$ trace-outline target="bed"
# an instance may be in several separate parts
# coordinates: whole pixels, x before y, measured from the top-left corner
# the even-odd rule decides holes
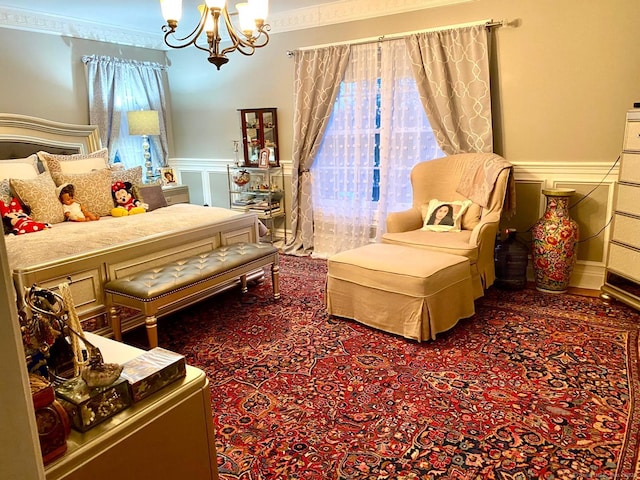
[[[16,290],[17,301],[20,306],[24,290],[34,284],[53,289],[63,282],[70,282],[74,303],[84,329],[105,336],[112,336],[104,295],[104,285],[111,280],[176,259],[212,250],[220,246],[240,242],[258,242],[258,220],[255,214],[239,212],[228,209],[187,204],[175,204],[154,209],[143,214],[119,217],[104,215],[97,222],[59,222],[44,230],[23,235],[4,235],[7,257]],[[62,156],[82,154],[89,155],[102,150],[96,126],[66,124],[22,115],[0,113],[0,170],[18,159],[27,158],[39,150]],[[123,319],[122,330],[127,331],[144,323],[143,316],[132,311]],[[248,277],[256,281],[263,275],[263,271],[257,271]],[[219,291],[231,287],[232,283],[220,286]],[[174,310],[184,306],[176,303]],[[42,164],[37,167],[43,172]],[[38,178],[46,176],[45,171]]]

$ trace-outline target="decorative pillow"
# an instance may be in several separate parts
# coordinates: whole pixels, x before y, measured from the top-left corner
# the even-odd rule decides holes
[[[6,203],[8,203],[12,200],[12,196],[10,188],[10,183],[8,178],[7,178],[0,181],[0,201],[2,201]]]
[[[108,153],[108,149],[104,148],[88,154],[77,154],[67,155],[51,154],[47,152],[41,151],[37,154],[43,164],[45,169],[53,173],[75,174],[82,173],[87,173],[96,170],[100,170],[105,168],[109,168]]]
[[[166,207],[167,203],[161,185],[135,185],[133,188],[134,197],[144,203],[149,205],[147,211],[151,211],[162,207]]]
[[[442,201],[437,199],[433,199],[428,203],[423,225],[422,230],[433,231],[460,231],[462,216],[472,203],[470,200],[460,201]]]
[[[114,206],[113,200],[111,194],[111,169],[103,169],[87,173],[75,174],[52,173],[53,178],[57,186],[67,183],[73,184],[75,188],[75,199],[81,204],[90,212],[102,216],[110,215],[111,210]]]
[[[53,224],[64,222],[63,206],[55,194],[56,186],[51,176],[48,172],[44,172],[34,179],[18,179],[14,178],[10,179],[10,184],[11,188],[22,203],[28,206],[31,210],[31,218],[37,222],[41,222]]]
[[[18,159],[9,159],[0,161],[0,179],[18,178],[21,179],[34,179],[39,175],[38,164],[37,166],[38,159],[37,155],[33,154],[26,158]]]
[[[142,184],[142,166],[139,166],[124,170],[111,170],[112,178],[111,180],[113,184],[118,181],[123,182],[130,182],[134,186]]]

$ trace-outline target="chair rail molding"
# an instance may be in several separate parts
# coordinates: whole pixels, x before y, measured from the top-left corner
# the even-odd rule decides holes
[[[606,225],[613,212],[614,185],[618,177],[618,164],[611,162],[570,162],[562,161],[546,162],[512,161],[516,185],[535,185],[539,190],[561,186],[581,187],[588,186],[589,190],[595,186],[608,188],[604,217],[592,220],[598,224]],[[227,173],[226,166],[235,162],[233,158],[171,158],[168,163],[175,169],[179,183],[183,172],[187,172],[201,179],[205,202],[211,203],[211,176],[222,175],[226,179]],[[608,250],[609,228],[607,225],[599,235],[603,235],[604,243],[602,258],[590,261],[578,260],[574,268],[570,285],[574,287],[597,290],[603,285],[606,261]],[[280,160],[286,178],[290,178],[292,174],[292,160]],[[538,217],[545,211],[545,197],[540,192],[537,211]]]

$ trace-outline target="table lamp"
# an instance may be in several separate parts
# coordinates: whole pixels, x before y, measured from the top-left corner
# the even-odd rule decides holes
[[[131,111],[127,112],[127,116],[129,131],[129,135],[133,135],[142,136],[143,143],[142,144],[146,170],[146,180],[149,184],[155,178],[152,165],[149,141],[149,135],[160,135],[159,115],[157,111],[151,110],[140,110],[138,111]]]

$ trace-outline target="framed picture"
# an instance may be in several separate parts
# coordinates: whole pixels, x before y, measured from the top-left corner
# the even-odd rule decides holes
[[[260,168],[269,168],[269,161],[270,153],[269,149],[265,148],[262,148],[259,153],[258,166]]]
[[[161,179],[163,185],[176,185],[176,183],[175,175],[172,167],[162,167],[160,170]]]

